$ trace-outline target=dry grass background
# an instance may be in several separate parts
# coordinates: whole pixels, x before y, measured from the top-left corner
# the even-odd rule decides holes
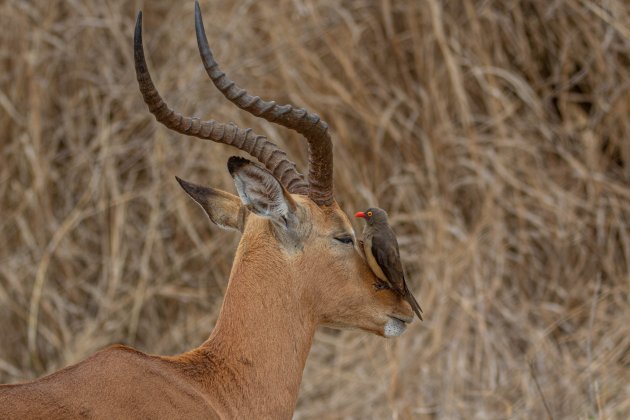
[[[323,330],[317,334],[304,376],[295,418],[544,418],[549,412],[556,418],[630,418],[630,6],[624,0],[404,1],[283,0],[278,2],[202,1],[208,35],[220,63],[232,78],[255,94],[308,107],[324,116],[334,130],[337,198],[349,214],[374,203],[387,208],[398,233],[404,262],[427,315],[425,323],[415,323],[403,337],[391,342],[364,333]],[[14,382],[35,377],[70,364],[111,343],[122,342],[152,353],[173,354],[200,344],[210,332],[220,306],[238,236],[215,228],[177,186],[173,175],[233,191],[225,163],[234,150],[173,134],[153,121],[137,90],[132,59],[132,27],[137,8],[145,11],[145,43],[152,72],[162,94],[179,111],[253,127],[279,143],[304,167],[305,147],[297,135],[242,113],[220,96],[205,75],[196,50],[192,1],[55,0],[47,1],[6,0],[0,4],[0,134],[2,161],[0,168],[0,382]]]

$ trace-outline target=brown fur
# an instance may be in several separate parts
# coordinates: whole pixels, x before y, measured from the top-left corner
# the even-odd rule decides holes
[[[270,220],[251,214],[245,220],[243,235],[238,248],[220,316],[208,340],[199,347],[184,354],[170,357],[148,355],[124,346],[114,346],[97,353],[84,361],[32,382],[0,386],[0,418],[54,419],[59,418],[291,418],[296,402],[302,374],[317,325],[358,328],[381,335],[389,314],[410,317],[412,308],[396,294],[378,292],[373,288],[374,276],[356,247],[335,243],[333,237],[340,232],[353,232],[348,219],[336,204],[320,208],[304,196],[295,196],[296,214],[300,221],[297,230],[303,249],[283,245],[282,236]],[[219,202],[227,203],[222,210],[220,204],[212,207],[213,212],[234,211],[234,195],[213,192]]]

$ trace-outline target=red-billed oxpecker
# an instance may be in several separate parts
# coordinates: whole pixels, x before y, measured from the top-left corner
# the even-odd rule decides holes
[[[388,214],[381,208],[370,208],[363,212],[357,212],[354,216],[365,219],[366,223],[363,233],[363,242],[364,250],[368,264],[372,271],[382,282],[374,284],[377,289],[391,289],[405,299],[411,306],[421,321],[422,319],[422,309],[408,288],[406,283],[403,269],[400,258],[398,243],[395,234],[388,222]]]

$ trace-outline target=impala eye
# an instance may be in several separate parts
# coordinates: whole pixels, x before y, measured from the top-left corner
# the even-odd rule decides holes
[[[374,282],[374,286],[377,291],[389,289],[389,285],[383,282],[378,281],[380,282]]]
[[[335,237],[335,240],[342,243],[347,244],[353,244],[354,242],[353,238],[350,236],[342,236],[340,237]]]

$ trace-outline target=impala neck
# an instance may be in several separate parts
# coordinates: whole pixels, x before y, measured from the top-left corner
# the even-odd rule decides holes
[[[221,311],[215,327],[208,340],[197,351],[214,360],[210,368],[212,377],[209,392],[220,401],[226,401],[225,408],[233,414],[242,414],[250,407],[258,417],[267,414],[273,418],[291,417],[295,407],[303,371],[316,327],[316,322],[311,312],[301,305],[299,283],[293,274],[290,266],[283,261],[275,241],[269,241],[261,247],[259,241],[247,241],[244,237],[238,249]],[[248,243],[258,243],[258,248],[248,247]]]

